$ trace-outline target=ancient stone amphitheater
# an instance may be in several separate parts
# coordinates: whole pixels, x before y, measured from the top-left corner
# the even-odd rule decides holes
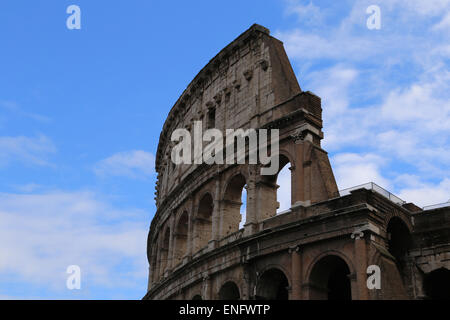
[[[412,299],[448,297],[450,258],[450,207],[445,205],[424,210],[402,200],[372,183],[339,193],[326,151],[320,147],[323,136],[321,98],[308,91],[301,90],[281,42],[271,36],[266,28],[254,25],[216,55],[195,77],[170,111],[160,136],[156,159],[157,180],[156,197],[157,211],[152,222],[148,238],[148,259],[150,267],[148,291],[143,299]],[[231,129],[280,129],[279,150],[280,169],[287,164],[291,173],[291,209],[277,214],[277,175],[262,176],[259,164],[188,164],[174,165],[171,160],[171,133],[178,128],[192,129],[194,121],[202,121],[204,128]],[[374,288],[367,285],[369,266],[379,266],[381,285]],[[245,223],[241,228],[241,198],[244,187],[247,193]]]

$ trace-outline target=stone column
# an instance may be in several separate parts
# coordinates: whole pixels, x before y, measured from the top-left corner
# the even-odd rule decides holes
[[[161,275],[160,273],[160,269],[161,251],[161,245],[159,239],[156,241],[157,245],[156,257],[155,266],[155,271],[154,269],[155,274],[154,281],[157,282],[159,281]]]
[[[292,204],[301,203],[305,203],[305,193],[304,170],[303,164],[304,160],[304,140],[303,133],[299,131],[291,135],[294,142],[294,159],[295,163],[291,163],[291,200]]]
[[[358,300],[368,300],[367,275],[366,270],[367,272],[367,251],[366,242],[364,237],[364,233],[361,231],[356,231],[352,233],[351,238],[355,239],[354,244],[354,258],[356,270],[356,282],[358,293]]]
[[[247,189],[246,217],[246,221],[244,227],[245,228],[244,233],[247,236],[252,234],[256,232],[257,216],[257,192],[256,187],[255,178],[252,173],[247,184],[246,191]]]
[[[214,242],[218,241],[221,237],[220,226],[220,179],[216,175],[215,191],[213,203],[212,222],[212,235],[211,240]],[[215,244],[213,244],[213,247],[215,247]]]
[[[193,198],[192,202],[191,211],[189,214],[188,231],[187,256],[191,258],[194,252],[194,218],[196,213],[197,207],[196,205],[195,207],[195,201]]]
[[[210,275],[207,275],[203,277],[202,290],[202,296],[204,300],[211,300],[213,299],[212,295],[211,280],[209,276]]]
[[[257,216],[257,222],[259,223],[264,220],[268,218],[272,217],[276,215],[277,207],[277,201],[276,196],[278,185],[265,181],[261,180],[256,183],[257,204],[257,208],[256,212]]]
[[[167,256],[166,271],[171,269],[172,267],[173,258],[174,244],[174,230],[175,214],[172,212],[169,224],[170,224],[169,239],[169,246]]]
[[[301,300],[302,296],[301,288],[302,286],[302,267],[300,247],[296,246],[289,249],[291,256],[291,291],[290,300]]]

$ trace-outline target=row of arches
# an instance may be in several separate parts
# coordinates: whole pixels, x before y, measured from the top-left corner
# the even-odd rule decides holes
[[[309,288],[309,292],[310,299],[317,300],[352,300],[351,286],[349,277],[350,273],[350,269],[343,259],[336,256],[326,256],[314,268],[310,276]],[[287,277],[280,269],[272,268],[263,273],[258,282],[255,299],[258,300],[288,300],[288,293],[289,283]],[[448,290],[450,283],[450,270],[444,268],[440,268],[431,272],[425,276],[423,287],[426,295],[425,299],[450,300],[450,290]],[[228,281],[221,286],[217,296],[219,300],[241,300],[241,295],[238,285],[232,281]],[[202,300],[201,295],[195,295],[192,300]]]
[[[185,256],[189,254],[194,254],[208,245],[209,241],[213,239],[220,239],[240,230],[244,227],[248,217],[250,192],[246,176],[239,171],[224,182],[223,193],[218,195],[219,199],[214,199],[212,192],[205,192],[199,199],[194,207],[192,214],[185,208],[175,219],[174,224],[166,223],[153,246],[153,254],[151,266],[153,270],[153,280],[159,279],[165,271],[180,264]],[[268,191],[264,194],[266,198],[273,198],[278,205],[273,205],[273,210],[269,217],[290,208],[291,204],[291,185],[292,181],[289,158],[280,156],[280,171],[275,176],[264,177],[264,182],[268,184],[265,188],[271,191],[271,196]],[[218,209],[220,218],[215,227],[213,219],[214,211]],[[215,229],[219,236],[212,235]],[[216,204],[220,208],[213,208]]]
[[[341,258],[334,255],[330,255],[319,260],[312,269],[309,280],[309,295],[310,299],[319,300],[351,300],[350,270],[345,261]],[[285,273],[281,269],[273,267],[263,272],[258,278],[255,289],[254,300],[289,300],[290,283]],[[228,281],[221,285],[216,297],[220,300],[239,300],[242,296],[238,285],[233,281]],[[201,295],[197,294],[191,298],[196,301],[202,299]]]

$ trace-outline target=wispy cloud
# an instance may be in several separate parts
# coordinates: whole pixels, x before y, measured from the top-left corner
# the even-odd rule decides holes
[[[127,177],[133,179],[142,178],[146,178],[154,174],[154,164],[155,158],[151,153],[140,150],[131,150],[133,151],[119,152],[97,163],[94,170],[97,175],[102,177],[113,176]]]
[[[0,108],[4,109],[17,114],[21,116],[33,119],[42,122],[49,122],[52,120],[48,117],[40,114],[29,112],[20,107],[20,106],[17,102],[13,101],[8,101],[2,100],[4,101],[0,101]]]
[[[314,5],[312,1],[310,1],[307,3],[303,3],[297,0],[289,0],[285,2],[287,5],[285,11],[286,15],[296,15],[300,23],[304,23],[308,25],[316,26],[321,24],[323,21],[323,11],[319,7]]]
[[[147,274],[145,250],[148,216],[143,210],[131,209],[117,209],[105,199],[96,194],[86,191],[72,192],[54,191],[49,193],[24,195],[7,193],[0,194],[0,282],[5,284],[13,279],[15,288],[22,282],[41,288],[40,292],[53,293],[57,296],[70,298],[72,293],[66,289],[66,268],[70,265],[80,265],[82,272],[82,290],[81,298],[89,298],[89,291],[99,287],[105,289],[113,287],[118,288],[136,288],[141,287],[144,294]],[[10,296],[12,295],[7,285],[1,285],[0,294]],[[128,265],[126,269],[121,268],[123,264]],[[28,298],[24,296],[17,298]]]
[[[450,0],[421,1],[417,0],[377,1],[381,8],[382,24],[381,30],[371,31],[366,28],[366,9],[373,1],[360,0],[352,2],[341,2],[348,10],[345,16],[323,19],[320,28],[302,23],[297,27],[275,33],[284,43],[289,55],[298,67],[298,78],[303,89],[313,91],[322,97],[325,137],[323,147],[332,153],[332,162],[339,187],[344,188],[366,182],[373,181],[401,194],[409,201],[415,201],[419,204],[428,204],[447,201],[450,196],[446,183],[450,178],[450,96],[449,34]],[[324,17],[327,11],[322,2],[288,1],[286,7],[297,15],[320,10],[315,15]],[[416,183],[408,186],[404,178],[406,174],[416,177]],[[419,194],[433,189],[435,197],[424,197]]]
[[[386,163],[387,161],[381,157],[375,154],[338,153],[332,160],[334,167],[334,173],[339,185],[339,189],[343,189],[363,184],[369,182],[374,182],[388,189],[391,186],[389,180],[382,176],[382,168]]]
[[[47,159],[48,155],[56,152],[56,148],[52,141],[46,136],[41,134],[36,137],[28,137],[24,136],[10,137],[0,136],[0,166],[5,166],[13,162],[19,162],[36,165],[45,166],[50,164]]]

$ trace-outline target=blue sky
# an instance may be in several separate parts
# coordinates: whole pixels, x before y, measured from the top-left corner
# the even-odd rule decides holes
[[[0,7],[0,299],[140,299],[145,293],[147,284],[146,235],[154,211],[154,156],[163,122],[171,107],[194,76],[217,52],[254,23],[264,25],[284,43],[302,89],[312,91],[322,97],[325,139],[323,145],[329,154],[340,189],[372,180],[403,198],[421,206],[449,201],[450,194],[450,0],[332,1],[181,1],[175,2],[135,1],[47,1],[3,0]],[[81,266],[83,288],[71,291],[66,288],[66,267],[73,264]],[[68,30],[66,8],[74,3],[81,8],[81,30]],[[381,30],[368,30],[366,8],[374,3],[381,8]],[[280,198],[283,207],[287,199]]]

